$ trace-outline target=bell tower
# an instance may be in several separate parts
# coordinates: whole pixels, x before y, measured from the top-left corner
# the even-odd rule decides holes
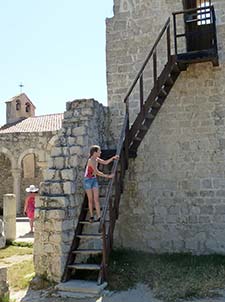
[[[36,108],[31,101],[24,92],[12,98],[12,99],[6,102],[6,123],[9,124],[17,122],[26,118],[35,116],[35,110]]]

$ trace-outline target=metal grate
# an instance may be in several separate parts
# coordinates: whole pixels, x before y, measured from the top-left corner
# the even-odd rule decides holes
[[[211,6],[211,0],[197,0],[197,8],[201,8],[202,9],[198,10],[197,20],[198,18],[197,25],[204,25],[211,24],[212,22],[210,14],[210,10],[209,6]]]

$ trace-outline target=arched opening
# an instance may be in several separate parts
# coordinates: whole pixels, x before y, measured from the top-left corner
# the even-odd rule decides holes
[[[25,198],[26,198],[26,194],[25,189],[31,185],[31,184],[35,185],[39,187],[40,182],[43,181],[43,177],[41,169],[38,164],[38,157],[36,154],[32,153],[27,153],[29,154],[24,155],[21,161],[22,174],[21,177],[21,201],[22,207],[21,211],[22,211]]]
[[[21,103],[19,99],[17,99],[16,102],[16,111],[19,111],[21,108]]]
[[[11,170],[12,166],[12,164],[9,158],[6,154],[2,153],[0,153],[0,195],[0,215],[4,214],[3,213],[3,198],[4,194],[6,194],[13,193],[13,178]]]
[[[30,112],[30,103],[26,102],[25,106],[25,110],[27,113]]]

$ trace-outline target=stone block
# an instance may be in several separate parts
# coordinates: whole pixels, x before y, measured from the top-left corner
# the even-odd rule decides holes
[[[69,195],[74,194],[76,191],[76,186],[74,182],[70,181],[67,181],[63,183],[63,190],[64,194]]]
[[[55,195],[63,195],[63,188],[62,184],[57,182],[58,183],[50,183],[49,185],[50,189],[48,190],[50,190],[50,194]]]
[[[16,198],[15,194],[5,194],[3,198],[3,212],[4,226],[4,230],[5,236],[7,240],[15,240],[16,236]]]
[[[65,169],[61,170],[61,175],[63,180],[66,181],[64,180],[69,180],[74,181],[76,177],[76,170],[71,168],[72,169]]]
[[[69,150],[70,150],[70,154],[73,155],[80,155],[84,154],[83,149],[82,147],[78,146],[71,146]]]
[[[201,207],[200,208],[200,214],[203,215],[208,215],[206,214],[211,215],[214,213],[214,207],[212,206],[203,206]]]
[[[61,169],[65,168],[65,157],[58,157],[54,158],[54,168],[57,169],[61,170]]]
[[[65,217],[65,210],[63,209],[53,209],[46,211],[46,219],[51,220],[56,220],[54,219],[63,220]]]
[[[54,147],[51,152],[51,156],[54,157],[59,157],[63,155],[62,148],[60,147]]]
[[[203,179],[201,182],[201,189],[212,189],[212,180],[210,179]]]
[[[78,156],[76,155],[72,155],[69,160],[69,162],[70,166],[74,168],[78,166]]]

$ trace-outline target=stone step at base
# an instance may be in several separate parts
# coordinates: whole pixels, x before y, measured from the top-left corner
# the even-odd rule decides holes
[[[94,298],[98,296],[99,295],[95,294],[79,293],[72,292],[58,291],[57,294],[55,294],[56,297],[65,298],[73,298],[77,299]]]
[[[79,294],[96,295],[100,294],[103,289],[107,286],[107,283],[105,281],[103,284],[99,285],[96,284],[98,283],[94,281],[76,280],[69,280],[69,281],[62,283],[58,283],[60,284],[56,285],[55,289],[62,293],[71,293],[75,294],[77,293]]]

